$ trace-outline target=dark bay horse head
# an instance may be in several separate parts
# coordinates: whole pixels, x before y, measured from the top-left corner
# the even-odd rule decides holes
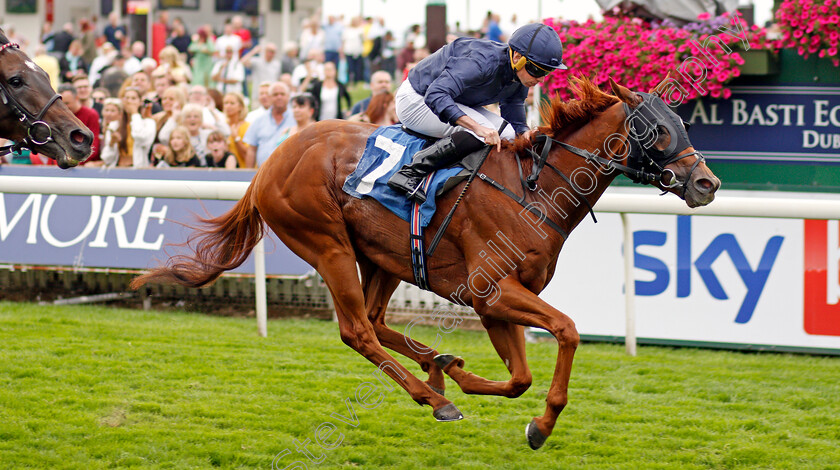
[[[0,136],[15,141],[18,147],[28,148],[56,160],[61,169],[76,166],[90,155],[93,135],[60,99],[51,85],[48,74],[33,62],[16,44],[9,42],[4,33],[0,30]]]
[[[709,204],[714,200],[715,193],[720,186],[720,181],[706,165],[704,157],[692,145],[687,134],[687,128],[681,118],[655,93],[634,92],[609,80],[614,93],[623,103],[627,117],[625,123],[630,149],[626,164],[632,168],[660,176],[653,183],[665,191],[674,193],[686,201],[687,205],[692,208]],[[655,89],[662,89],[668,78]]]

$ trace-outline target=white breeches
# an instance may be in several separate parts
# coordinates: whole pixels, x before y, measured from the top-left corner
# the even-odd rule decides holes
[[[441,138],[448,136],[456,131],[465,130],[475,135],[474,133],[460,126],[455,126],[442,122],[438,117],[424,102],[424,97],[415,91],[408,80],[405,80],[398,90],[395,97],[395,106],[397,115],[401,123],[409,129],[429,136]],[[482,126],[497,130],[503,121],[502,117],[481,107],[473,108],[462,104],[456,103],[462,111]],[[511,140],[515,138],[515,132],[511,125],[507,125],[501,135],[502,139]]]

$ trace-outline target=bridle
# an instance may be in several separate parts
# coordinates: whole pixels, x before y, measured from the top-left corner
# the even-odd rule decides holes
[[[8,146],[0,147],[0,155],[4,155],[13,152],[18,152],[22,149],[32,149],[33,146],[42,146],[54,141],[52,134],[52,128],[45,122],[42,119],[48,110],[57,100],[61,99],[61,95],[55,94],[51,98],[37,114],[32,114],[15,98],[14,94],[9,91],[4,83],[0,82],[0,99],[2,103],[10,108],[17,118],[24,126],[26,130],[26,135],[22,141]],[[18,43],[7,43],[0,45],[0,53],[11,47],[19,49]],[[38,129],[46,129],[46,137],[42,139],[37,138]]]
[[[701,162],[705,162],[705,157],[697,150],[682,155],[678,154],[686,148],[676,151],[676,142],[669,146],[668,153],[661,158],[656,158],[650,154],[649,148],[644,145],[635,137],[627,135],[627,141],[631,148],[627,158],[627,165],[622,164],[611,158],[605,157],[554,139],[546,135],[540,135],[535,138],[534,147],[525,151],[532,156],[532,171],[525,181],[528,188],[532,191],[536,189],[536,182],[543,167],[547,165],[554,171],[560,172],[546,161],[553,142],[568,151],[608,170],[619,170],[635,183],[644,184],[659,185],[663,190],[663,195],[670,189],[681,186],[680,197],[684,199],[692,175]],[[691,156],[695,156],[695,161],[684,181],[679,180],[673,170],[664,167],[674,162]],[[635,121],[631,118],[633,112],[627,104],[622,103],[635,135]],[[677,137],[674,128],[675,124],[669,127],[671,134],[672,141],[676,141]],[[687,129],[687,125],[680,120],[681,132]],[[542,150],[538,154],[534,149],[542,143]],[[684,138],[687,142],[687,133]],[[656,121],[653,125],[660,124]]]

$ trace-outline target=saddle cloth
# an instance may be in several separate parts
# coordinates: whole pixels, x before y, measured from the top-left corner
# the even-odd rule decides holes
[[[348,194],[357,198],[371,197],[405,221],[410,221],[411,202],[407,200],[406,195],[393,190],[386,185],[390,177],[404,165],[410,163],[414,154],[426,145],[427,140],[407,133],[398,125],[379,127],[367,140],[365,150],[354,171],[347,178],[342,189]],[[469,174],[464,168],[472,165],[462,162],[465,166],[459,165],[436,171],[426,192],[427,198],[420,208],[420,223],[423,228],[427,226],[435,212],[435,196],[443,193]]]

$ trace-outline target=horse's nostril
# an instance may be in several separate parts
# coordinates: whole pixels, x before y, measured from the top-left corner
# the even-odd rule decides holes
[[[695,186],[696,184],[697,188],[704,192],[707,192],[711,190],[714,186],[713,182],[710,180],[706,178],[700,178],[695,181]]]
[[[89,132],[86,132],[80,129],[75,129],[77,130],[72,131],[70,135],[71,140],[74,145],[90,145],[92,142],[92,137]]]

